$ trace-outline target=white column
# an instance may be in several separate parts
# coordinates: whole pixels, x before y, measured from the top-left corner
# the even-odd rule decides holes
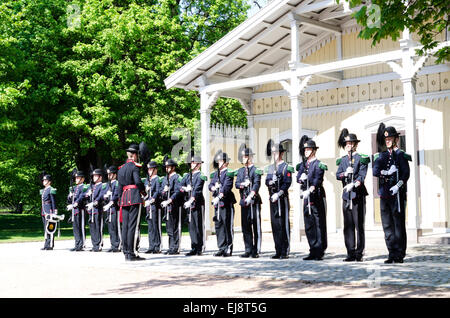
[[[411,77],[402,77],[401,80],[403,84],[404,100],[405,127],[406,141],[406,152],[411,155],[412,159],[410,163],[410,177],[407,183],[407,207],[408,211],[407,228],[407,233],[408,241],[412,243],[418,243],[418,238],[420,225],[419,206],[419,200],[418,196],[419,192],[418,175],[419,177],[417,149],[418,151],[418,142],[416,132],[416,120],[415,97],[415,84],[416,80],[414,73]],[[411,38],[408,30],[403,31],[403,36],[400,45],[403,51],[402,63],[403,75],[408,70],[413,69],[414,63],[412,57],[415,52],[411,52]]]
[[[209,107],[208,102],[209,102],[207,93],[201,93],[200,119],[201,121],[201,157],[204,162],[202,165],[202,171],[204,175],[208,177],[208,181],[210,178],[210,117],[211,110]],[[211,224],[209,197],[210,197],[207,182],[203,189],[203,194],[205,198],[205,226],[207,234],[210,234],[212,229]]]
[[[254,119],[254,115],[247,115],[247,130],[249,138],[249,143],[248,147],[250,147],[252,151],[256,153],[255,150],[255,138]],[[259,159],[257,158],[256,158],[257,160]]]
[[[290,93],[289,97],[292,115],[292,161],[294,168],[300,161],[300,157],[298,147],[302,130],[302,107],[300,97],[300,85],[299,78],[294,74],[299,65],[300,59],[299,49],[300,42],[299,35],[299,22],[296,20],[294,14],[291,18],[291,59],[289,62],[289,66],[292,72],[290,83]],[[293,230],[292,237],[294,241],[301,241],[301,217],[303,214],[301,211],[300,188],[295,179],[295,175],[294,173],[292,182],[293,192],[293,197],[289,198],[293,208]]]

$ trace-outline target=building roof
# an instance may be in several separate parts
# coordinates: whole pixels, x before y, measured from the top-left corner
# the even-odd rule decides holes
[[[345,6],[344,0],[338,5],[335,0],[274,0],[267,5],[254,15],[246,20],[196,57],[165,79],[165,84],[168,89],[174,87],[182,88],[188,90],[197,90],[201,86],[245,78],[281,70],[286,68],[291,54],[291,25],[292,13],[299,23],[300,39],[300,57],[309,54],[322,42],[329,41],[330,37],[341,33],[343,28],[355,24],[351,16],[352,11]]]

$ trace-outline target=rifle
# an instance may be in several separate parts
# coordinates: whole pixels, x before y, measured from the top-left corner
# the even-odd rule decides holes
[[[249,186],[246,188],[245,195],[246,199],[250,194],[251,192],[252,184],[250,178],[248,165],[248,163],[246,167],[245,165],[246,176],[245,174],[246,178],[244,180],[248,178],[250,182]],[[251,201],[250,203],[250,208],[251,212],[250,217],[253,222],[253,205]]]
[[[350,153],[350,167],[353,168],[353,151],[351,148]],[[354,191],[350,190],[349,194],[350,202],[350,211],[352,208],[352,192]],[[353,183],[353,175],[355,174],[351,173],[350,175],[351,183]]]
[[[74,204],[75,188],[73,184],[74,178],[77,172],[77,170],[75,167],[72,171],[70,179],[70,184],[69,188],[71,189],[72,193],[72,209],[71,217],[68,221],[68,223],[73,223],[74,221],[74,208],[73,206]]]
[[[219,194],[219,190],[221,186],[220,177],[220,169],[217,158],[222,152],[220,149],[216,154],[214,158],[213,165],[214,169],[215,167],[217,171],[217,176],[219,185],[219,189],[215,188],[217,189],[213,192],[213,198],[216,198]],[[215,215],[214,217],[218,220],[216,221],[220,221],[220,217],[219,208],[215,206],[214,206],[215,210]],[[213,203],[211,202],[212,205],[214,205]]]
[[[308,171],[306,163],[307,161],[305,154],[305,149],[303,146],[305,142],[309,139],[309,137],[305,135],[303,135],[299,143],[299,151],[302,158],[302,161],[305,173],[307,177],[306,182],[307,191],[309,188],[309,182]],[[311,210],[310,197],[309,195],[307,199],[308,201],[308,210],[310,216],[311,214]]]

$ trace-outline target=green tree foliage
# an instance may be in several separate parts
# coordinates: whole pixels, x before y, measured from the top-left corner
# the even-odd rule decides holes
[[[360,37],[366,39],[372,39],[372,45],[376,45],[383,39],[390,38],[397,41],[405,28],[409,29],[411,33],[417,33],[420,39],[420,43],[424,47],[418,51],[418,55],[422,55],[428,50],[436,47],[440,43],[436,40],[436,36],[449,28],[450,4],[448,0],[383,0],[372,0],[370,5],[364,4],[368,1],[356,0],[339,0],[345,2],[350,2],[350,7],[357,7],[364,3],[358,11],[353,15],[359,24],[364,27],[359,34]],[[436,63],[440,63],[450,60],[450,49],[448,46],[438,50],[434,55],[437,58]]]
[[[39,208],[39,174],[43,169],[53,175],[55,187],[59,190],[58,199],[64,202],[69,184],[69,172],[75,167],[88,171],[90,167],[102,167],[105,163],[120,165],[123,161],[123,149],[132,142],[146,141],[154,157],[159,159],[172,148],[171,133],[177,127],[194,128],[195,121],[199,120],[199,98],[196,93],[177,89],[166,90],[163,80],[245,19],[247,7],[245,0],[201,0],[197,1],[177,0],[83,0],[70,2],[65,0],[3,0],[0,7],[0,206],[15,206],[21,201]],[[245,113],[236,101],[220,101],[226,106],[216,112],[215,120],[242,125],[245,121]]]

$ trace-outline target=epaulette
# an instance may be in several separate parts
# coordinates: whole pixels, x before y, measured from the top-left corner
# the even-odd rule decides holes
[[[178,182],[181,182],[183,178],[182,176],[178,175]]]
[[[52,187],[51,188],[50,193],[55,195],[57,191],[57,189]]]
[[[294,167],[290,165],[288,165],[287,170],[288,171],[292,173],[296,172],[295,171]]]
[[[296,166],[296,171],[299,171],[301,163],[298,163]]]
[[[379,158],[380,154],[379,151],[377,154],[376,152],[373,156],[373,160],[375,161]]]
[[[187,172],[183,174],[182,178],[184,178],[188,175],[190,174],[188,173]]]
[[[323,170],[328,170],[328,169],[327,165],[321,162],[319,164],[319,168],[321,168]]]
[[[339,166],[342,160],[342,156],[340,159],[339,157],[336,161],[336,165]]]
[[[87,184],[83,184],[83,188],[82,191],[85,192],[89,189],[89,185]]]
[[[141,182],[144,183],[146,182],[147,178],[141,178]]]
[[[120,166],[118,168],[119,171],[124,165],[124,164]]]
[[[400,149],[400,150],[403,154],[404,158],[409,161],[412,161],[412,156],[404,151]]]
[[[142,164],[138,163],[137,163],[133,161],[133,162],[135,165],[136,166],[140,168],[141,166],[142,168]]]
[[[210,175],[210,179],[213,179],[215,175],[216,172],[212,172]]]
[[[364,154],[360,154],[360,161],[361,163],[366,165],[370,163],[370,157]]]
[[[43,191],[44,193],[45,188],[44,189],[40,189],[40,194],[42,197]]]
[[[161,176],[158,176],[158,179],[159,183],[163,183],[161,182],[163,181],[165,177]]]
[[[200,178],[205,181],[209,180],[208,179],[207,176],[206,176],[201,172],[200,171],[201,175],[200,173]]]
[[[107,185],[107,183],[102,183],[102,190],[106,189]]]
[[[264,173],[265,172],[261,169],[257,168],[255,168],[255,173],[262,176]]]
[[[233,177],[234,178],[236,174],[237,173],[233,170],[229,169],[227,169],[226,175],[230,177]]]

